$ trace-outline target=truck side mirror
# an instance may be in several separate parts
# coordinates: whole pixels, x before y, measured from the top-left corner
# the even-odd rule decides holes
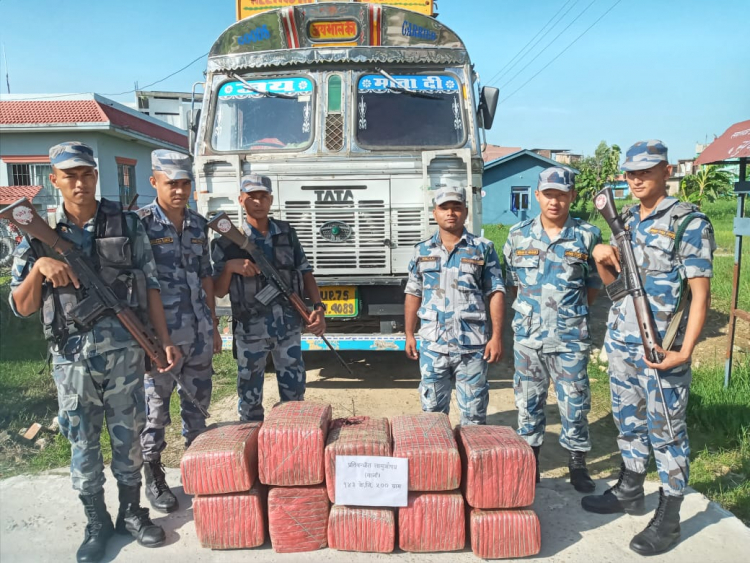
[[[189,153],[192,157],[194,154],[194,150],[201,113],[201,108],[193,110],[190,110],[188,124],[189,148],[188,146]]]
[[[491,129],[494,121],[499,98],[499,88],[484,86],[481,91],[478,112],[478,120],[483,128],[487,130]]]

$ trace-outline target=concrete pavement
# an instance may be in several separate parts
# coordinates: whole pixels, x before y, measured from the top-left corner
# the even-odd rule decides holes
[[[0,562],[5,563],[35,563],[75,561],[75,552],[83,538],[85,522],[82,506],[71,488],[67,468],[36,476],[20,476],[0,481]],[[643,563],[644,559],[628,549],[629,540],[647,524],[651,516],[602,516],[585,513],[580,507],[580,497],[564,479],[544,479],[538,489],[534,508],[540,517],[542,533],[542,553],[525,561]],[[397,551],[389,555],[374,555],[327,550],[297,554],[276,554],[268,541],[259,549],[235,551],[211,551],[200,546],[194,528],[190,497],[185,495],[180,487],[176,489],[181,505],[181,510],[167,516],[152,511],[152,519],[167,530],[167,545],[151,550],[139,546],[130,537],[117,536],[110,541],[105,560],[126,563],[141,562],[151,558],[159,563],[213,562],[367,562],[374,561],[433,562],[473,562],[479,560],[471,552],[469,544],[464,552],[414,554]],[[748,561],[750,550],[750,530],[728,512],[691,489],[682,506],[682,542],[670,552],[656,559],[661,563],[703,563]],[[108,474],[106,497],[110,513],[117,513],[117,494],[115,480]],[[647,504],[652,512],[658,502],[658,484],[647,482]],[[168,468],[168,479],[173,485],[179,483],[179,470]],[[597,491],[602,492],[608,484],[600,479]]]

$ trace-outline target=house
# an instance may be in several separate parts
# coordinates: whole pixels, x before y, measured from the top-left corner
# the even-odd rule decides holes
[[[530,150],[544,157],[563,165],[571,165],[582,160],[582,154],[573,153],[567,149],[551,149],[536,148]]]
[[[203,96],[200,92],[194,95],[189,92],[144,91],[138,90],[135,94],[136,99],[135,103],[128,103],[127,106],[186,131],[189,127],[190,111],[201,109]]]
[[[161,148],[187,152],[188,139],[184,131],[97,94],[77,95],[5,95],[0,98],[0,191],[3,203],[30,196],[35,207],[42,215],[59,204],[59,194],[49,181],[50,167],[48,153],[50,147],[61,142],[73,140],[84,142],[92,147],[98,164],[99,174],[97,196],[115,200],[127,205],[135,198],[136,206],[146,205],[154,198],[155,193],[149,182],[151,171],[151,151]]]
[[[486,164],[498,159],[522,150],[522,147],[509,147],[487,144],[482,153],[482,157],[485,164]]]
[[[485,164],[483,176],[483,224],[494,224],[511,225],[534,216],[540,212],[539,206],[533,194],[538,183],[539,174],[549,167],[560,166],[559,162],[540,155],[530,150],[521,150]]]

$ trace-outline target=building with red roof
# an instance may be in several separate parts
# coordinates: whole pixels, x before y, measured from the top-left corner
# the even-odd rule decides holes
[[[50,167],[48,153],[50,147],[64,141],[81,141],[92,147],[98,164],[99,174],[98,196],[129,204],[137,193],[137,205],[145,205],[156,195],[149,182],[151,171],[151,151],[162,148],[187,153],[188,139],[185,131],[176,127],[97,94],[74,95],[4,95],[0,97],[0,207],[23,197],[30,197],[38,209],[43,212],[57,205],[59,196],[49,180]]]

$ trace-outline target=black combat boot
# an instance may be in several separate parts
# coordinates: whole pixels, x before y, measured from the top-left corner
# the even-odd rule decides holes
[[[88,521],[85,531],[85,538],[78,550],[76,555],[78,563],[98,563],[104,556],[107,542],[114,532],[114,527],[110,516],[106,508],[104,498],[104,491],[91,495],[80,494],[79,498],[83,504]]]
[[[645,506],[645,497],[643,485],[646,475],[645,473],[638,473],[628,470],[623,464],[616,484],[601,495],[592,495],[583,497],[581,501],[582,508],[587,511],[601,514],[628,513],[643,513]]]
[[[535,479],[535,483],[540,483],[540,474],[539,461],[539,457],[541,446],[532,446],[533,453],[534,453],[536,473]]]
[[[660,554],[672,548],[680,541],[680,522],[679,511],[683,500],[683,496],[667,496],[661,487],[659,491],[660,499],[659,504],[653,517],[646,528],[634,537],[630,543],[630,548],[638,554],[647,556]]]
[[[156,547],[162,545],[165,540],[165,532],[161,527],[156,525],[150,520],[148,509],[140,506],[140,484],[131,486],[118,483],[119,497],[120,504],[115,529],[119,534],[131,534],[140,545],[147,547]]]
[[[570,482],[578,492],[589,493],[595,491],[596,487],[595,483],[590,476],[586,464],[586,452],[580,451],[569,451],[569,464]]]
[[[171,491],[167,483],[163,465],[159,457],[156,460],[144,462],[145,488],[145,494],[151,505],[155,509],[163,512],[170,513],[178,509],[178,501],[175,495]]]

